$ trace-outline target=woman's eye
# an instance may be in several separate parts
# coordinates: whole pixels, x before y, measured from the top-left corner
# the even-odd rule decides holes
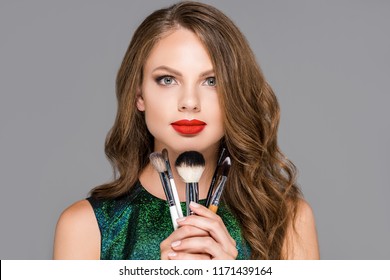
[[[216,78],[214,77],[208,77],[205,81],[204,83],[205,85],[215,87],[216,85]]]
[[[165,85],[170,85],[175,84],[175,81],[173,77],[171,76],[161,76],[163,77],[158,77],[156,80],[158,84]]]

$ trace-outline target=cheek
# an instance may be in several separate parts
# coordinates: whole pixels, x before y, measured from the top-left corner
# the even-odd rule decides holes
[[[222,110],[220,106],[217,98],[213,98],[215,99],[209,99],[207,104],[209,104],[209,105],[207,109],[207,114],[209,117],[208,121],[212,124],[210,127],[215,138],[222,138],[224,135],[224,119]]]
[[[159,127],[162,127],[162,117],[159,110],[154,110],[147,107],[146,106],[145,113],[145,121],[148,128],[150,132],[154,135],[157,129],[158,131]]]
[[[169,117],[167,113],[168,104],[163,100],[157,100],[153,99],[151,100],[147,99],[145,102],[145,121],[149,131],[155,138],[166,130],[167,123],[169,125]]]
[[[216,133],[216,137],[221,138],[224,136],[225,132],[223,119],[221,113],[217,118],[216,124],[217,123]]]
[[[216,123],[217,123],[221,126],[223,126],[223,113],[222,108],[220,104],[219,99],[217,95],[213,95],[215,96],[210,97],[206,104],[208,104],[208,110],[209,114],[211,114]]]

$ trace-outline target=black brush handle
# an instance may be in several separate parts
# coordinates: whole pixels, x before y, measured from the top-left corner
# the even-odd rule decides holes
[[[190,204],[192,201],[197,203],[199,202],[199,198],[198,183],[196,182],[192,182],[194,183],[186,183],[186,204],[187,216],[192,215],[194,214],[192,210],[190,208]]]
[[[215,185],[217,182],[218,173],[219,169],[225,154],[226,149],[224,148],[222,148],[217,164],[217,166],[214,172],[210,186],[208,192],[205,206],[207,207],[210,205],[214,190]]]
[[[222,176],[221,180],[216,189],[211,201],[210,205],[219,206],[219,204],[224,188],[227,178],[226,176]]]
[[[172,189],[171,189],[169,180],[166,174],[164,173],[159,173],[161,182],[164,190],[165,195],[167,199],[168,205],[171,206],[175,205],[174,197],[173,196]]]

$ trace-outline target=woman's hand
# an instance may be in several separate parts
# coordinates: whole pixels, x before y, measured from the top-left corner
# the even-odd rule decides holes
[[[236,242],[229,234],[222,220],[218,215],[201,205],[191,202],[190,206],[191,210],[197,215],[193,215],[178,219],[179,228],[172,233],[167,239],[162,242],[160,246],[161,250],[161,259],[169,259],[173,260],[182,259],[236,259],[238,253],[236,247]]]

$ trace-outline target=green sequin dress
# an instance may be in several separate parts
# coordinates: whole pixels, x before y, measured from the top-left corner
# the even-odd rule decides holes
[[[152,195],[138,182],[129,194],[114,200],[98,200],[91,197],[87,198],[94,210],[97,220],[101,235],[101,245],[100,258],[113,260],[117,259],[150,260],[156,260],[160,259],[160,243],[172,233],[173,229],[167,202]],[[224,204],[220,204],[217,214],[220,215],[232,238],[236,240],[238,252],[238,259],[249,259],[250,253],[250,249],[246,241],[243,239],[238,221]],[[185,202],[181,202],[181,206],[185,214]],[[200,203],[204,204],[206,200],[201,200]]]

